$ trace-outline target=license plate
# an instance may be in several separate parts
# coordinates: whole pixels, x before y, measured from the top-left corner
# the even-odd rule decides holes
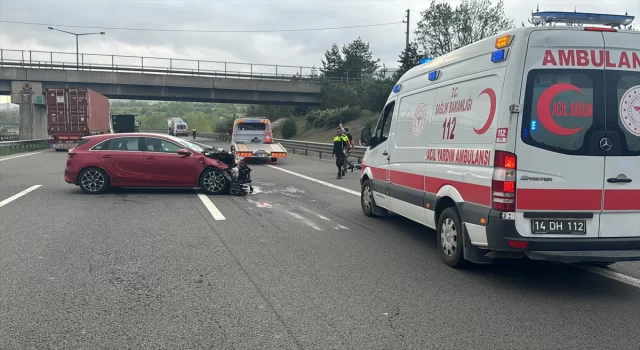
[[[75,144],[53,144],[52,147],[54,149],[71,149],[76,147],[77,145],[77,143],[73,143]]]
[[[564,220],[542,219],[532,219],[531,221],[532,233],[537,234],[586,234],[586,220]]]

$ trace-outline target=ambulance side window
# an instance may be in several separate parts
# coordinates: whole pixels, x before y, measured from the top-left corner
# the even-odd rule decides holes
[[[604,105],[601,99],[595,98],[604,94],[603,71],[589,70],[543,69],[545,70],[533,70],[528,73],[524,108],[522,118],[522,127],[521,138],[525,143],[535,147],[558,153],[573,155],[591,155],[589,140],[593,132],[604,130]]]
[[[395,105],[395,100],[387,105],[381,115],[376,128],[374,135],[376,145],[380,144],[386,141],[389,135],[391,124],[393,114]]]

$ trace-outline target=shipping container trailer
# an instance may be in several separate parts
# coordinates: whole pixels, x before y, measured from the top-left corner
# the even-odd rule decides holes
[[[47,124],[48,135],[50,136],[49,142],[55,150],[67,150],[76,146],[82,136],[108,133],[112,132],[109,111],[109,101],[107,97],[87,88],[54,88],[46,90]]]

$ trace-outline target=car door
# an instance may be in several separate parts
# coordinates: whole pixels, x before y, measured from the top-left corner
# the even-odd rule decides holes
[[[186,147],[164,138],[156,137],[145,137],[144,166],[147,181],[150,186],[173,187],[196,186],[198,177],[196,170],[196,161],[193,155],[186,156],[176,153],[181,149],[186,149]]]
[[[640,237],[640,70],[640,35],[636,33],[603,33],[608,61],[605,71],[606,109],[606,136],[602,138],[601,145],[605,150],[604,197],[600,225],[600,237]]]
[[[143,166],[143,153],[140,147],[143,139],[139,137],[116,137],[104,142],[99,153],[101,164],[108,174],[113,186],[141,186],[145,184],[145,176]]]
[[[393,145],[389,139],[395,105],[395,100],[391,100],[385,107],[380,117],[375,130],[371,139],[371,145],[367,157],[367,165],[371,170],[372,178],[370,179],[371,183],[371,189],[375,198],[376,205],[390,209],[388,195],[390,173],[389,175],[390,152]]]
[[[605,157],[598,144],[605,134],[604,68],[601,59],[598,64],[593,58],[605,49],[601,32],[575,31],[538,30],[531,32],[525,61],[524,80],[521,98],[522,114],[519,123],[520,134],[516,141],[517,166],[515,223],[518,233],[524,237],[549,238],[598,238],[600,229]]]

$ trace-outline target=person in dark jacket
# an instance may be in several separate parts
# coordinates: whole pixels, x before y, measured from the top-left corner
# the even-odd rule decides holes
[[[344,167],[345,153],[345,149],[347,149],[349,142],[347,136],[342,134],[342,129],[338,128],[336,131],[337,135],[333,138],[333,150],[332,154],[336,159],[336,164],[338,171],[337,179],[339,179],[346,174]]]
[[[353,163],[349,161],[348,157],[350,153],[354,150],[354,143],[352,135],[349,131],[349,127],[344,127],[344,132],[345,136],[347,136],[348,140],[347,151],[346,149],[345,156],[345,163],[344,161],[345,169],[345,173],[347,169],[350,169],[352,173],[354,169]]]

